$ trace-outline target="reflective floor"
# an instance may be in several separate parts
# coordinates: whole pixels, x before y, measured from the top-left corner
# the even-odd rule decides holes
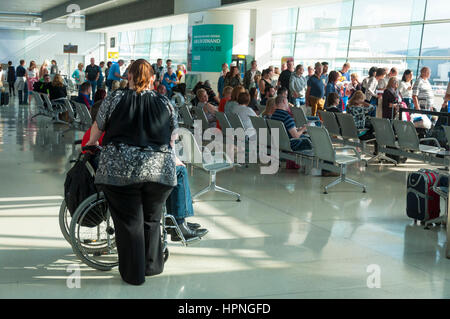
[[[328,196],[320,193],[320,186],[329,183],[333,178],[314,177],[306,176],[294,170],[281,169],[276,175],[260,175],[258,167],[241,168],[218,174],[218,185],[242,193],[242,202],[238,203],[223,193],[207,194],[194,204],[196,216],[190,219],[207,227],[211,232],[200,242],[186,248],[175,242],[168,245],[171,253],[163,274],[148,278],[144,285],[137,287],[122,283],[117,269],[106,272],[96,271],[80,263],[59,231],[58,213],[62,198],[65,173],[70,167],[69,160],[78,155],[70,143],[82,133],[70,132],[62,136],[65,125],[52,124],[44,118],[30,119],[34,107],[17,105],[13,105],[0,107],[0,298],[283,298],[450,298],[450,261],[445,258],[445,229],[424,230],[422,226],[415,226],[405,213],[406,176],[409,172],[425,166],[411,161],[400,167],[373,165],[366,169],[356,166],[349,168],[349,176],[368,185],[368,193],[364,194],[352,186],[342,184],[330,190]],[[81,267],[80,289],[67,287],[68,267],[74,263]],[[208,184],[208,175],[196,168],[189,180],[194,193]]]

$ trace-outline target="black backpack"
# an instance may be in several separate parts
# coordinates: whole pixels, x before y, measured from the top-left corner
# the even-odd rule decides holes
[[[81,154],[75,162],[74,166],[68,171],[64,185],[64,193],[65,203],[72,217],[78,207],[85,199],[94,194],[99,194],[98,190],[94,183],[95,179],[96,161],[95,155],[87,154]],[[88,215],[84,217],[81,226],[90,227],[94,227],[98,225],[103,221],[106,220],[106,205],[102,205],[93,207]]]

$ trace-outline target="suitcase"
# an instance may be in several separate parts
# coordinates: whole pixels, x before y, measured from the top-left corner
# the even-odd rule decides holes
[[[434,192],[432,188],[438,177],[438,173],[434,171],[426,169],[422,169],[417,172],[410,173],[408,176],[407,185],[407,201],[406,208],[407,216],[414,219],[416,221],[425,221],[439,217],[440,213],[440,196]]]
[[[9,105],[9,92],[2,92],[1,97],[2,101],[2,105]]]

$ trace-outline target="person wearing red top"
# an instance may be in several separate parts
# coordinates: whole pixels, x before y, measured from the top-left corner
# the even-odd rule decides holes
[[[233,88],[230,86],[226,86],[223,90],[223,94],[222,92],[223,97],[220,101],[218,109],[218,112],[225,112],[225,106],[227,102],[231,99],[231,95]],[[218,120],[217,123],[216,127],[221,130],[221,128]]]
[[[106,96],[106,91],[103,89],[98,89],[95,94],[94,99],[94,103],[91,108],[90,111],[91,117],[93,122],[94,122],[97,116],[98,111],[102,102]],[[81,147],[82,145],[82,147],[86,146],[90,138],[91,128],[89,128],[85,133],[82,139]],[[101,137],[100,137],[98,141],[100,146],[102,145],[102,141],[105,133],[103,133]],[[83,151],[82,151],[83,154],[87,152]]]

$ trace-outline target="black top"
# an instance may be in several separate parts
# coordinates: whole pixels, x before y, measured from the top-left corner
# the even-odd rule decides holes
[[[90,81],[95,81],[98,73],[100,72],[99,66],[96,65],[92,66],[93,65],[88,65],[85,70],[85,71],[87,75],[87,79]]]
[[[122,143],[132,146],[144,147],[151,146],[160,146],[170,144],[172,132],[174,128],[167,124],[171,122],[172,115],[166,105],[166,101],[159,96],[152,94],[137,94],[132,90],[126,90],[115,108],[105,126],[106,133],[103,140],[104,145],[111,143],[117,144]]]
[[[14,82],[16,79],[15,71],[14,66],[10,66],[9,65],[8,70],[7,76],[8,82]]]
[[[40,93],[42,93],[49,94],[49,90],[50,90],[51,83],[47,82],[38,81],[33,84],[33,91]]]
[[[391,89],[386,89],[383,94],[382,103],[382,117],[384,118],[391,119],[395,117],[397,113],[397,112],[394,108],[390,108],[389,105],[390,103],[394,103],[394,104],[399,102],[399,96],[393,92],[392,91]]]
[[[289,90],[289,84],[290,78],[293,72],[292,72],[288,70],[285,70],[280,74],[279,79],[281,86]]]
[[[60,86],[54,86],[50,84],[49,87],[49,95],[51,100],[59,99],[60,98],[67,97],[67,93],[66,86],[58,87]]]
[[[16,70],[16,75],[17,77],[21,77],[25,76],[26,72],[25,68],[22,66],[18,66]]]

